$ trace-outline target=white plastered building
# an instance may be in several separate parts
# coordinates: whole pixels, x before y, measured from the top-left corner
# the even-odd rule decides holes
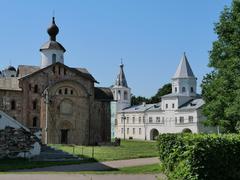
[[[123,84],[118,85],[117,82],[112,89],[114,98],[117,102],[117,113],[115,125],[115,136],[119,138],[126,139],[154,140],[159,134],[166,133],[180,133],[186,131],[194,133],[213,133],[217,132],[217,127],[207,127],[202,124],[205,118],[202,114],[202,107],[204,103],[203,99],[197,93],[197,79],[194,74],[187,59],[185,52],[176,71],[172,79],[172,93],[162,96],[162,101],[156,104],[147,104],[143,103],[142,105],[130,106],[130,98],[125,100],[129,100],[127,104],[122,97],[117,94],[125,91],[129,93],[131,92],[129,86],[122,86]],[[117,79],[122,79],[123,82],[127,83],[123,70],[123,66],[120,66],[120,72]]]

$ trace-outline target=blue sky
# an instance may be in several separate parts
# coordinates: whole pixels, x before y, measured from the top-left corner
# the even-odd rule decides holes
[[[39,47],[49,39],[45,29],[50,25],[53,9],[55,12],[56,22],[60,30],[57,40],[66,48],[65,59],[65,64],[72,67],[86,67],[100,83],[99,86],[109,86],[113,84],[119,70],[120,59],[122,58],[125,65],[125,73],[133,94],[148,97],[154,95],[159,87],[170,81],[175,71],[183,53],[185,51],[189,61],[195,74],[198,78],[199,85],[203,76],[211,70],[207,67],[208,61],[208,51],[211,50],[212,42],[217,38],[213,31],[214,23],[218,21],[219,16],[225,5],[231,5],[230,0],[138,0],[90,0],[86,1],[78,0],[65,1],[55,0],[28,1],[12,0],[0,0],[0,38],[1,60],[0,68],[2,69],[10,64],[16,66],[20,64],[33,65],[40,65],[40,56]]]

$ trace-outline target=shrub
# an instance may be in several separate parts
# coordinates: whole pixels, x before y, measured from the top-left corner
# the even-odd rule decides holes
[[[162,167],[165,171],[165,172],[169,177],[169,179],[188,180],[240,180],[240,135],[224,135],[182,134],[161,134],[158,139],[158,146],[160,158],[162,162]]]

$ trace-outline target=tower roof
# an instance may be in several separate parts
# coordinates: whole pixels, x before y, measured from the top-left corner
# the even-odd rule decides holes
[[[182,78],[187,78],[192,77],[190,78],[195,78],[195,75],[194,75],[190,65],[187,59],[185,51],[184,54],[182,58],[175,74],[173,77],[173,79]]]
[[[44,44],[42,46],[40,49],[40,51],[44,50],[53,49],[58,50],[62,50],[64,52],[66,51],[64,47],[58,42],[56,41],[56,37],[59,32],[59,29],[55,23],[55,17],[52,18],[52,23],[48,29],[47,30],[48,35],[49,33],[50,39],[50,40]]]
[[[115,85],[118,86],[128,87],[126,79],[123,68],[124,66],[121,62],[120,67],[120,71],[117,77]]]

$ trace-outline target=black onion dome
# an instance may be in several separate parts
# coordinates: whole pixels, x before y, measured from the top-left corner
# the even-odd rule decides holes
[[[48,34],[49,34],[51,42],[52,41],[56,41],[56,37],[59,32],[59,29],[55,23],[55,17],[52,18],[52,22],[51,26],[47,29]]]
[[[11,66],[10,65],[7,69],[7,70],[12,71],[16,71],[15,67]]]

